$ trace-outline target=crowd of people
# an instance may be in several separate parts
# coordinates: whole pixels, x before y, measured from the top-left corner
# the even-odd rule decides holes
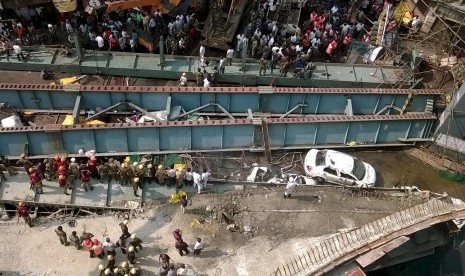
[[[94,154],[89,154],[85,157],[75,158],[70,158],[63,156],[56,155],[53,160],[46,159],[40,160],[35,164],[24,154],[13,164],[4,156],[0,157],[0,178],[5,182],[7,179],[3,171],[7,171],[11,175],[18,174],[13,165],[22,166],[29,176],[30,182],[30,189],[39,194],[43,194],[43,180],[52,181],[56,181],[59,187],[63,189],[64,194],[69,195],[68,191],[76,188],[74,184],[75,180],[79,180],[85,192],[93,191],[92,179],[101,183],[110,182],[113,180],[117,181],[122,185],[132,185],[135,197],[139,197],[138,191],[143,189],[145,184],[152,184],[154,181],[160,185],[165,185],[179,189],[186,185],[196,187],[199,194],[204,190],[211,174],[206,168],[200,174],[185,165],[183,167],[175,169],[174,163],[166,168],[160,164],[155,168],[151,161],[131,162],[112,158],[106,159],[98,159]]]
[[[129,221],[126,219],[119,224],[122,232],[115,244],[109,237],[103,237],[105,241],[103,243],[96,238],[93,234],[83,229],[82,234],[78,236],[76,231],[72,231],[69,237],[61,225],[56,228],[55,232],[58,237],[60,243],[64,246],[72,246],[79,251],[83,250],[89,252],[89,257],[104,260],[106,255],[106,260],[98,265],[99,275],[102,276],[106,275],[121,276],[139,276],[143,274],[141,268],[136,266],[137,253],[144,248],[142,245],[143,241],[138,237],[136,233],[130,233],[128,226]],[[165,253],[161,253],[158,259],[160,266],[158,276],[172,276],[187,275],[187,267],[182,263],[177,264],[173,262],[171,257]],[[182,239],[182,231],[176,228],[173,233],[175,248],[181,256],[190,254],[189,245]],[[29,226],[32,226],[32,220],[29,214],[29,207],[23,202],[19,202],[17,213],[18,221],[21,216]],[[204,244],[200,238],[196,238],[196,242],[192,245],[193,255],[198,256],[204,248]],[[117,266],[117,249],[121,252],[122,258],[121,262]]]

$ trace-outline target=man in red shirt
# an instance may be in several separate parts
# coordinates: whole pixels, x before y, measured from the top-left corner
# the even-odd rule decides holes
[[[93,188],[92,185],[90,183],[90,179],[91,173],[88,171],[86,170],[81,172],[80,181],[81,179],[81,184],[84,188],[86,192],[87,192],[89,188],[92,192]]]
[[[29,215],[29,208],[28,206],[23,203],[25,202],[20,201],[18,204],[17,214],[18,218],[18,223],[20,217],[23,217],[25,221],[28,225],[29,227],[33,227],[32,220]]]
[[[36,193],[42,194],[43,193],[42,184],[42,180],[38,172],[33,168],[29,168],[29,172],[30,184],[31,184],[30,189],[34,188]]]

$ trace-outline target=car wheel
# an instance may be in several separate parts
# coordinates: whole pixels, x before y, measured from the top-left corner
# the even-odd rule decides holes
[[[324,183],[325,181],[325,179],[321,177],[315,177],[314,179],[317,183],[318,184],[320,185]]]

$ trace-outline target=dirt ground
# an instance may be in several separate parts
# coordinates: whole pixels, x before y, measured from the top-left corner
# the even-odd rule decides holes
[[[346,190],[327,187],[299,187],[297,193],[289,199],[283,199],[283,186],[266,188],[262,187],[216,194],[205,194],[192,196],[186,214],[181,213],[178,204],[155,202],[148,204],[143,212],[131,215],[129,230],[136,233],[144,242],[144,249],[137,254],[137,267],[141,267],[146,275],[157,275],[159,267],[158,257],[159,253],[167,253],[177,264],[185,263],[190,270],[190,275],[265,275],[273,269],[312,244],[319,237],[335,233],[342,229],[357,227],[420,202],[408,198],[388,197],[376,193],[355,194]],[[63,247],[53,230],[60,224],[68,234],[74,230],[80,235],[83,228],[92,233],[101,241],[107,236],[115,240],[120,234],[119,224],[124,215],[114,213],[106,216],[77,218],[77,227],[71,229],[66,223],[69,218],[58,220],[40,219],[35,227],[30,228],[21,221],[18,225],[15,220],[0,223],[0,262],[3,275],[98,275],[97,266],[102,262],[98,259],[90,259],[87,252],[76,250],[73,246]],[[192,247],[198,236],[206,243],[204,251],[197,258],[191,254],[181,257],[175,249],[172,231],[177,228],[182,229],[184,240]],[[235,231],[226,230],[227,225],[223,218],[223,211],[236,227]],[[117,249],[117,262],[124,260],[125,256]],[[191,225],[196,219],[205,221],[204,223]]]

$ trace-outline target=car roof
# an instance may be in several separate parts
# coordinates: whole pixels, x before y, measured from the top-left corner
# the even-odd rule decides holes
[[[339,170],[345,173],[351,173],[353,169],[354,165],[354,158],[351,156],[347,154],[336,151],[331,150],[327,150],[326,160],[326,164],[331,167]]]

